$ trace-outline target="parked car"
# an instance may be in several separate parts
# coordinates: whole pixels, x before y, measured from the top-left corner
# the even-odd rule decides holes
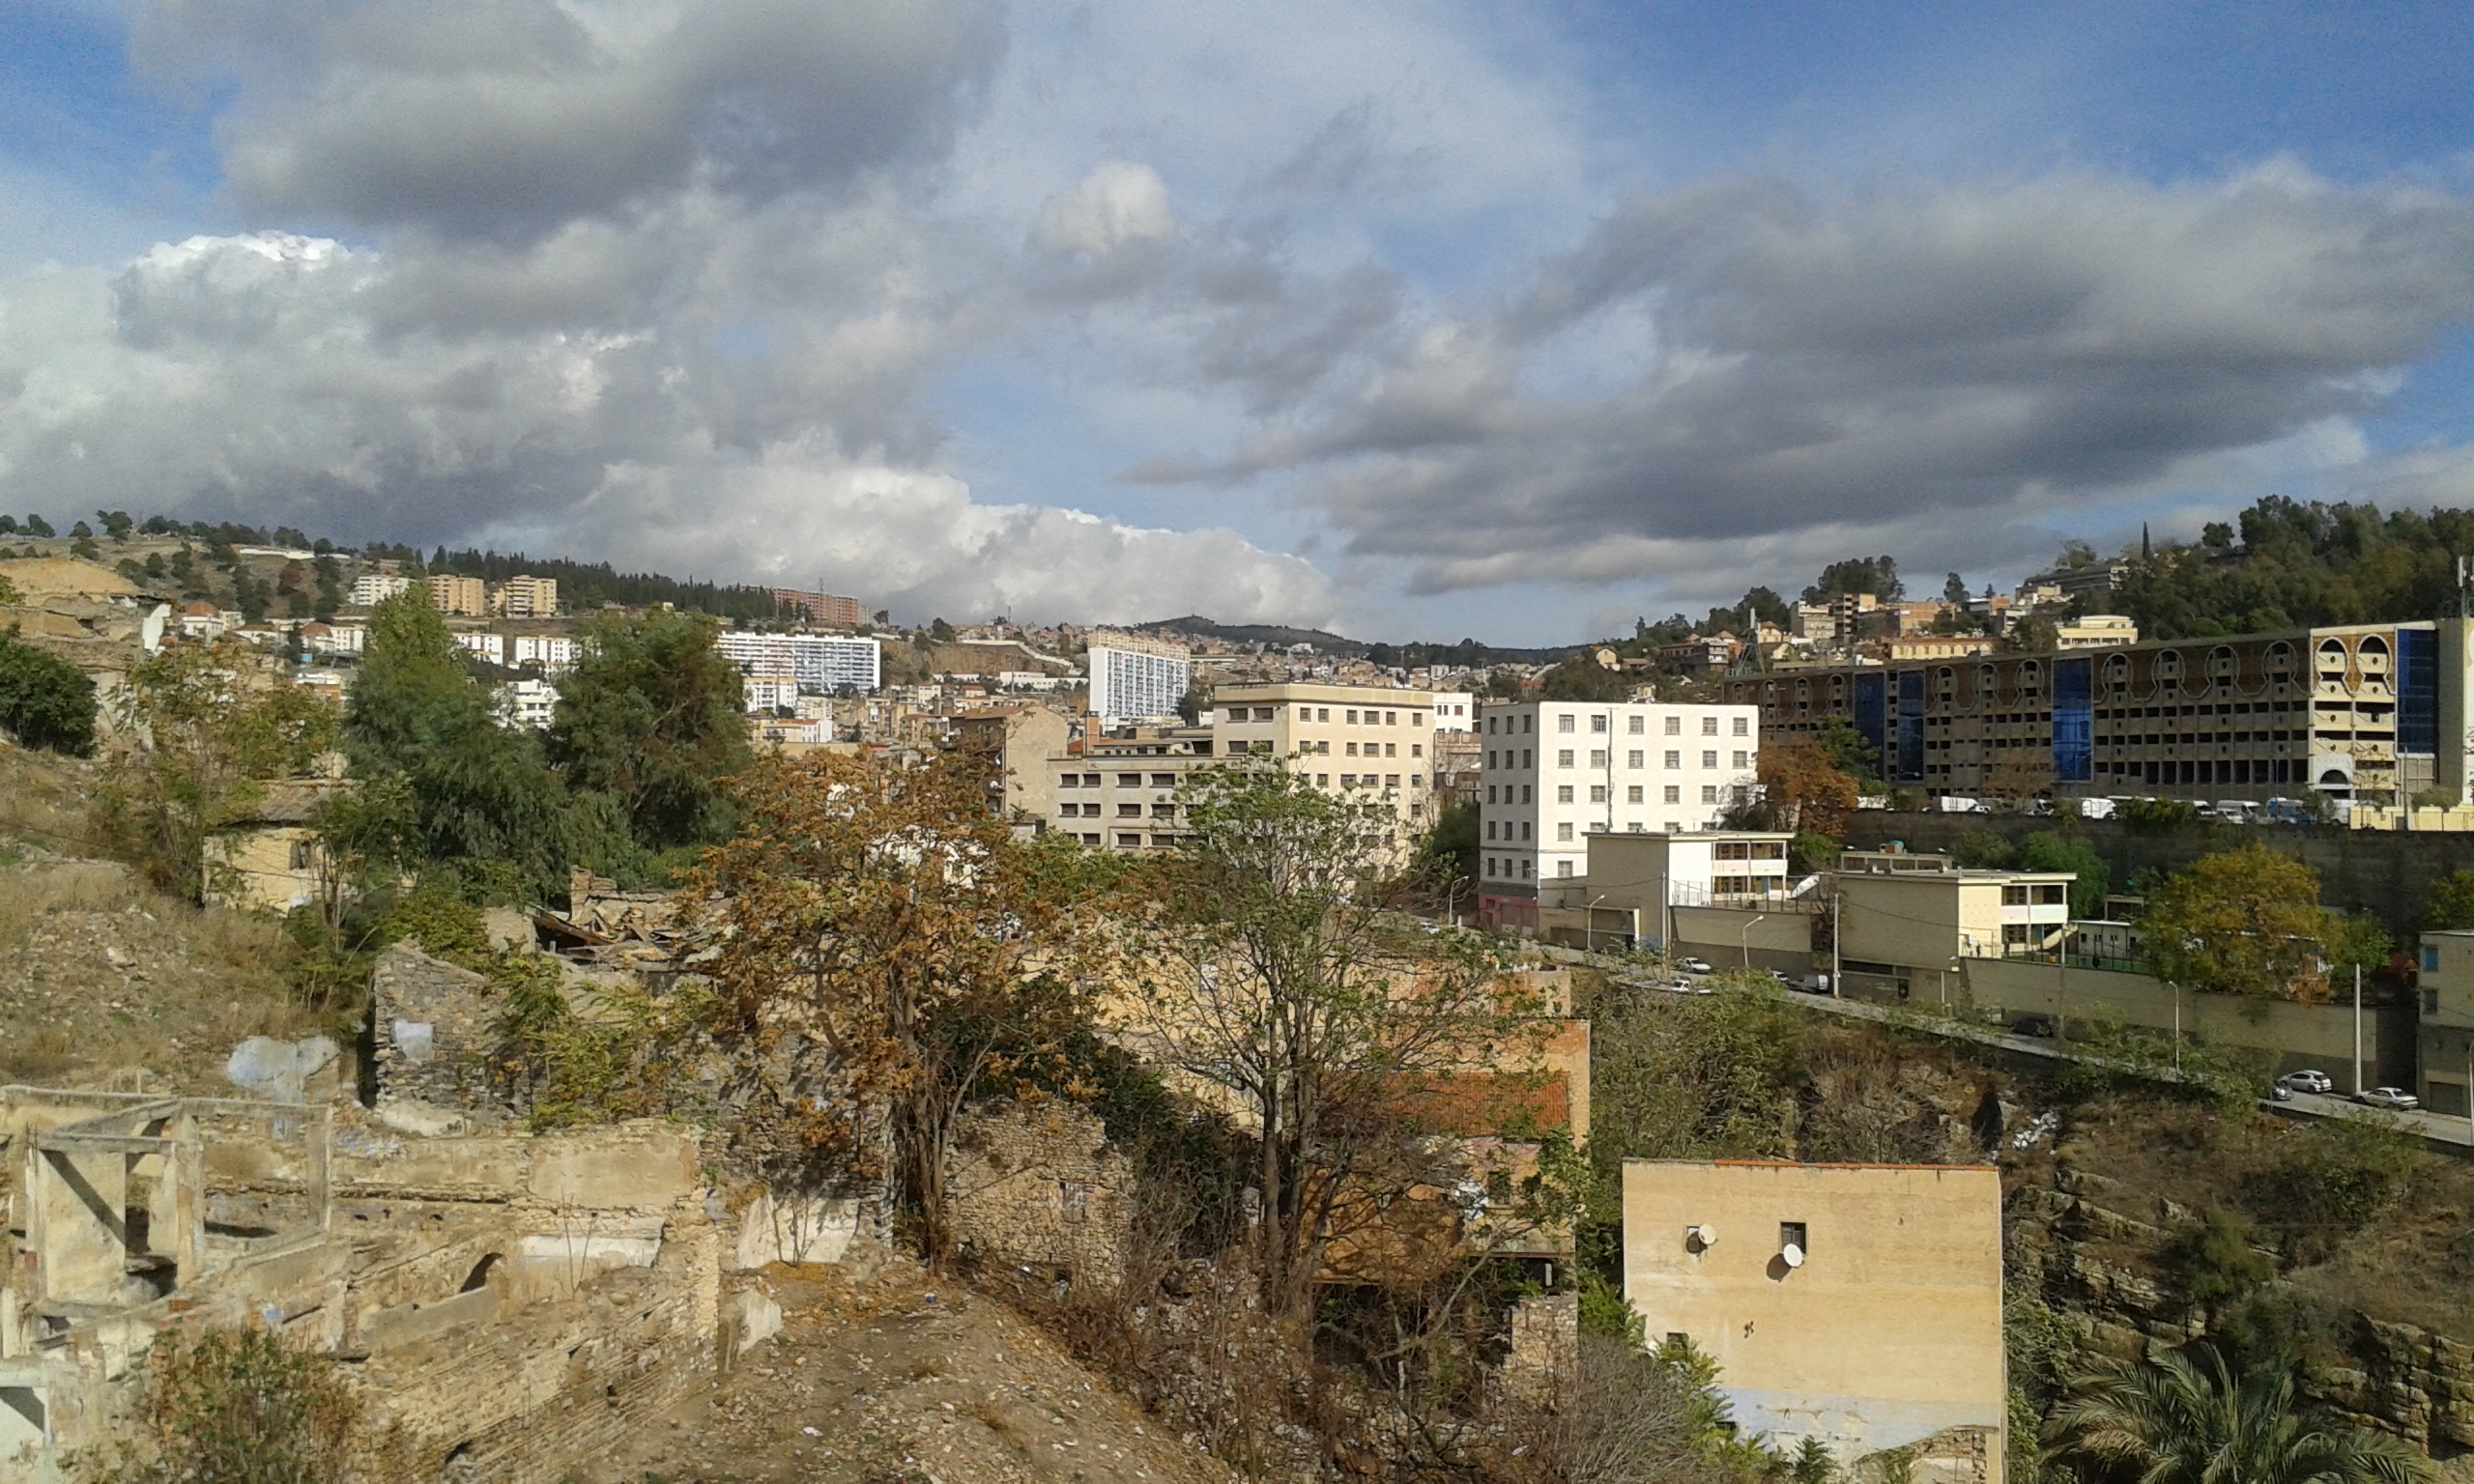
[[[2046,1039],[2051,1039],[2057,1035],[2058,1026],[2056,1017],[2047,1014],[2032,1013],[2021,1015],[2012,1020],[2009,1027],[2012,1034]]]
[[[1712,966],[1707,961],[1696,956],[1687,956],[1677,959],[1677,964],[1684,973],[1696,975],[1707,975],[1713,972]]]
[[[2314,1094],[2326,1094],[2333,1091],[2333,1080],[2326,1072],[2316,1070],[2303,1070],[2287,1073],[2277,1079],[2277,1085],[2291,1092]]]
[[[2368,1106],[2392,1110],[2409,1110],[2418,1107],[2419,1100],[2417,1097],[2399,1088],[2388,1086],[2380,1086],[2355,1094],[2355,1100]]]
[[[1676,993],[1707,995],[1715,993],[1714,987],[1706,981],[1683,977],[1678,977],[1671,980],[1652,980],[1648,987]]]

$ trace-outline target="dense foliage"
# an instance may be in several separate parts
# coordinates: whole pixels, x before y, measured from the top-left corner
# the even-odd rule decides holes
[[[97,704],[93,683],[72,664],[18,641],[13,632],[0,636],[0,728],[23,746],[79,756],[92,752],[96,736]]]
[[[2457,611],[2455,556],[2474,553],[2474,511],[2439,509],[2383,514],[2375,504],[2304,502],[2269,495],[2240,513],[2234,526],[2214,525],[2197,545],[2166,547],[2131,561],[2108,605],[2134,617],[2146,637],[2164,639],[2280,629],[2310,625],[2429,618]]]

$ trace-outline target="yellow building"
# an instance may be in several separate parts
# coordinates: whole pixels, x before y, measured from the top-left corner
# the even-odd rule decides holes
[[[1992,1167],[1830,1165],[1632,1159],[1624,1166],[1625,1291],[1653,1342],[1681,1335],[1715,1361],[1738,1427],[1788,1446],[1818,1437],[1844,1467],[1889,1448],[1913,1449],[1917,1481],[2002,1484],[2005,1403],[1999,1178]]]
[[[498,585],[492,596],[492,606],[499,614],[510,617],[554,617],[558,612],[557,580],[519,575]]]
[[[1213,726],[1223,757],[1253,754],[1285,759],[1328,792],[1387,797],[1394,805],[1407,834],[1423,830],[1431,819],[1429,778],[1436,697],[1429,692],[1371,687],[1305,683],[1221,686],[1215,693]]]
[[[1904,1000],[1914,995],[1946,1000],[1966,960],[2057,949],[2068,929],[2072,873],[1957,869],[1947,856],[1898,851],[1844,852],[1823,894],[1840,912],[1836,949],[1846,980],[1843,992],[1884,991]]]
[[[481,580],[442,574],[429,576],[424,581],[433,606],[445,615],[482,616],[487,614],[487,598],[485,585]]]
[[[203,899],[208,905],[282,914],[312,904],[319,897],[328,861],[313,822],[320,805],[343,786],[328,780],[287,780],[266,785],[253,807],[217,826],[203,842]]]

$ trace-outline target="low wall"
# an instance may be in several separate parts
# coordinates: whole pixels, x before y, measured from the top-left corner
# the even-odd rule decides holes
[[[979,1260],[1060,1270],[1076,1277],[1113,1283],[1121,1275],[1124,1246],[1131,1230],[1133,1172],[1131,1161],[1108,1143],[1102,1121],[1079,1107],[1057,1101],[1032,1105],[993,1101],[968,1111],[957,1128],[946,1179],[950,1216],[958,1243]]]

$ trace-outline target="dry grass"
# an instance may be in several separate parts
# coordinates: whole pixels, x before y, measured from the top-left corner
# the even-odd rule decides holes
[[[77,853],[86,847],[88,823],[82,789],[90,769],[84,763],[0,745],[0,851],[15,841],[62,853]]]

